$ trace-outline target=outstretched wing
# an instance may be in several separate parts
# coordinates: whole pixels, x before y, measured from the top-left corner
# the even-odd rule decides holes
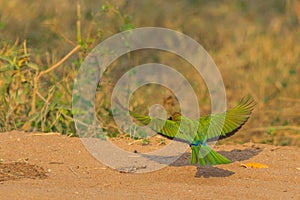
[[[169,120],[165,120],[154,118],[150,118],[152,117],[142,115],[132,112],[130,112],[130,115],[144,125],[146,125],[150,127],[151,129],[160,134],[171,139],[175,138],[175,137],[179,130],[179,126],[176,122]]]
[[[237,106],[225,112],[218,114],[213,114],[199,118],[199,128],[198,130],[200,134],[202,134],[206,135],[206,139],[209,141],[214,141],[226,138],[232,135],[238,131],[245,123],[248,119],[255,105],[254,99],[250,96],[249,97],[243,98]],[[224,121],[223,126],[222,125],[222,121],[223,123]]]

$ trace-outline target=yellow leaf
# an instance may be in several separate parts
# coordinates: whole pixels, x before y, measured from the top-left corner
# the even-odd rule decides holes
[[[241,167],[250,168],[268,168],[268,166],[263,164],[252,162],[250,163],[241,164]]]
[[[298,170],[300,170],[300,168],[295,168]]]

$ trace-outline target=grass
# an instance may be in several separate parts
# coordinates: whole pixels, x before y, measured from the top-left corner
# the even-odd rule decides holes
[[[21,0],[0,1],[0,99],[0,131],[20,130],[49,132],[56,131],[66,134],[76,135],[72,118],[71,105],[73,83],[81,63],[91,49],[106,38],[118,32],[136,27],[151,26],[161,26],[180,31],[190,36],[202,44],[217,64],[224,79],[229,107],[248,94],[252,94],[257,102],[255,111],[242,132],[232,138],[236,142],[245,142],[250,140],[280,145],[299,145],[299,131],[300,115],[295,111],[300,109],[299,83],[300,59],[298,52],[300,52],[300,17],[298,1],[293,0],[257,1],[216,1],[194,0],[173,2],[169,1],[111,1],[100,4],[89,0],[76,5],[56,0],[47,3],[37,0],[35,4],[24,1],[21,15],[16,11]],[[195,70],[184,60],[170,53],[151,50],[141,50],[121,57],[109,67],[97,90],[96,101],[96,113],[105,129],[113,136],[120,132],[114,123],[110,106],[110,95],[117,80],[128,70],[134,66],[150,62],[162,63],[173,67],[187,77],[196,92],[201,110],[205,113],[209,113],[210,109],[209,93],[201,76],[195,76]],[[147,115],[147,108],[156,103],[163,104],[172,94],[168,89],[157,86],[145,86],[136,91],[131,98],[130,107]],[[173,98],[173,102],[169,112],[179,109],[177,99]]]

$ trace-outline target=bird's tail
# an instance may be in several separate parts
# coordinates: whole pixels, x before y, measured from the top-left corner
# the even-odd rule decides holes
[[[191,146],[192,152],[191,159],[191,163],[196,165],[199,160],[199,164],[203,166],[210,165],[226,164],[231,163],[231,162],[232,161],[225,157],[211,149],[209,146],[198,144],[200,145],[195,146]]]

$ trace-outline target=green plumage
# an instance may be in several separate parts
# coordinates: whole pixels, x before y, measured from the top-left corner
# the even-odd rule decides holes
[[[226,164],[231,162],[229,159],[214,151],[208,146],[206,144],[207,141],[214,141],[228,137],[232,135],[239,130],[248,119],[255,105],[254,101],[252,97],[248,97],[241,100],[237,106],[225,112],[217,114],[213,114],[201,117],[197,120],[192,120],[184,116],[181,116],[180,113],[174,113],[169,119],[165,120],[142,115],[130,111],[131,116],[144,125],[146,125],[161,135],[169,138],[178,140],[189,144],[192,150],[191,159],[191,163],[195,165],[198,161],[203,166],[207,165]]]

